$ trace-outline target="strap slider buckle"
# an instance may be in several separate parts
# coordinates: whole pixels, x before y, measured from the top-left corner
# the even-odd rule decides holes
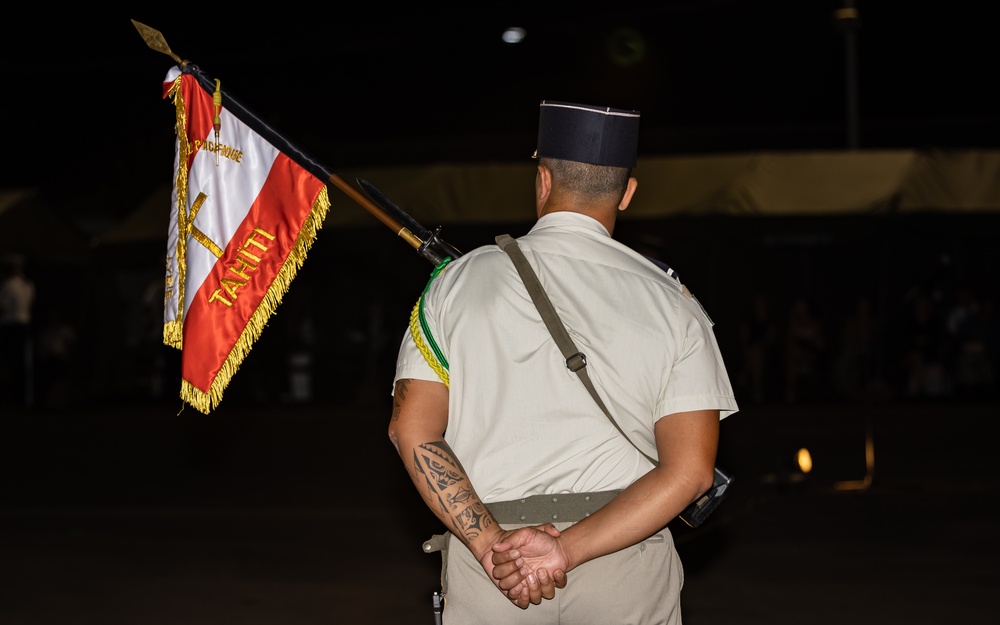
[[[566,367],[575,373],[586,367],[587,363],[586,355],[581,352],[577,352],[566,359]]]

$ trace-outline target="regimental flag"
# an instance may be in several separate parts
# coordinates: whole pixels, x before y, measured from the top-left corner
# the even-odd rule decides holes
[[[226,387],[275,311],[303,263],[330,206],[325,182],[262,135],[255,119],[240,119],[245,110],[223,97],[218,80],[213,89],[191,69],[173,68],[168,72],[163,87],[164,98],[172,98],[176,112],[175,174],[167,245],[164,309],[164,344],[182,350],[182,372],[181,399],[206,414],[219,405]]]

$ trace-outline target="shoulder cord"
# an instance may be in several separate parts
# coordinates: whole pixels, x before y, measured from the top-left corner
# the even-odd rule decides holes
[[[411,312],[409,327],[411,335],[418,349],[431,367],[437,374],[444,384],[449,388],[450,382],[448,371],[449,365],[439,347],[434,340],[426,321],[423,309],[424,296],[435,278],[441,273],[452,259],[448,257],[433,269],[430,278]],[[424,340],[423,335],[426,336],[427,341]]]
[[[656,466],[658,461],[639,449],[617,423],[600,397],[590,378],[586,368],[587,363],[585,354],[578,350],[531,267],[514,239],[505,233],[495,238],[497,244],[512,260],[542,318],[566,360],[566,367],[576,373],[609,420],[622,435],[645,457]]]

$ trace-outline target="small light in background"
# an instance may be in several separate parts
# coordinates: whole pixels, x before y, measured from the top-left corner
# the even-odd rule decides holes
[[[762,483],[775,487],[790,493],[796,493],[806,484],[807,476],[813,469],[813,463],[811,454],[807,448],[801,447],[793,454],[779,458],[774,471],[762,476]]]
[[[526,36],[526,29],[519,27],[510,27],[505,29],[502,35],[502,39],[505,43],[514,44],[520,43]]]
[[[797,453],[797,461],[799,469],[805,474],[809,473],[812,469],[812,462],[811,455],[806,448],[800,448]]]

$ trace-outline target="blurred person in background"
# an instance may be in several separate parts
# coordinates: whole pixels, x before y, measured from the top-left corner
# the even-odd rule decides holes
[[[35,298],[35,285],[25,274],[25,260],[21,255],[11,254],[0,259],[0,403],[18,408],[31,408],[33,401],[31,374],[32,348],[32,315]]]

